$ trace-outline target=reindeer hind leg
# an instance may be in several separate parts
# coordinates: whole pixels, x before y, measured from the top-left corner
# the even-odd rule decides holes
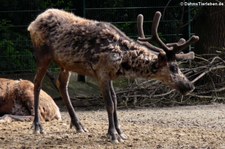
[[[42,126],[40,122],[39,111],[39,97],[43,79],[52,60],[51,53],[50,54],[50,49],[48,46],[44,45],[38,48],[35,48],[35,57],[37,64],[37,71],[34,80],[34,112],[35,114],[33,124],[35,131],[34,129],[34,133],[44,133]]]
[[[70,76],[70,72],[66,71],[68,70],[62,69],[61,68],[61,73],[60,71],[59,77],[57,81],[57,85],[63,100],[66,105],[67,108],[70,116],[71,118],[71,128],[74,125],[78,133],[79,132],[87,132],[87,130],[83,127],[78,118],[76,115],[75,111],[71,102],[68,91],[68,84]]]

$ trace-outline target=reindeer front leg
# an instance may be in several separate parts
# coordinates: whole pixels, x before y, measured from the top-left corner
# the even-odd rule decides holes
[[[110,89],[111,95],[114,105],[114,115],[113,113],[114,119],[115,127],[120,137],[124,140],[128,139],[127,138],[127,137],[123,132],[120,127],[117,115],[117,98],[116,94],[114,90],[113,83],[114,82],[110,81]]]
[[[105,99],[106,108],[108,115],[109,126],[108,130],[108,134],[107,134],[112,143],[118,143],[122,141],[123,141],[122,137],[119,135],[122,134],[120,129],[119,126],[116,111],[117,106],[116,108],[117,103],[116,99],[114,95],[115,95],[114,91],[112,87],[112,82],[108,80],[100,81],[100,86],[102,93],[104,101]]]

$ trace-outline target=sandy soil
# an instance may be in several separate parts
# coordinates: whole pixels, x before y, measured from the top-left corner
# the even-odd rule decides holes
[[[87,133],[76,133],[74,129],[69,129],[70,120],[67,112],[62,112],[63,121],[54,121],[43,123],[43,127],[45,128],[46,134],[42,135],[43,134],[34,135],[32,129],[30,129],[32,122],[22,122],[0,123],[0,148],[71,148],[86,149],[91,148],[100,149],[123,148],[146,149],[153,148],[162,149],[188,148],[193,149],[197,148],[220,149],[225,148],[225,105],[216,104],[215,105],[183,107],[138,109],[119,110],[119,116],[122,128],[129,137],[125,142],[118,144],[112,144],[108,141],[106,136],[107,128],[107,115],[105,110],[92,110],[88,111],[82,110],[77,110],[78,115],[82,123],[90,131]]]

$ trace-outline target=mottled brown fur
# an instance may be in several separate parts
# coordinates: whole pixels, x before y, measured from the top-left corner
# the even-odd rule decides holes
[[[24,80],[15,80],[0,78],[0,115],[7,114],[17,115],[24,116],[29,116],[34,115],[34,94],[33,96],[34,85],[30,81]],[[53,99],[45,92],[41,90],[40,97],[40,105],[39,107],[41,120],[46,121],[48,121],[56,119],[61,119],[61,115],[58,107],[55,103]]]
[[[70,71],[74,71],[82,74],[91,76],[96,78],[101,77],[101,73],[105,73],[107,71],[109,75],[109,79],[114,79],[118,77],[118,73],[124,75],[124,69],[119,65],[122,63],[126,63],[130,65],[135,69],[136,65],[132,65],[131,61],[131,57],[134,57],[141,66],[142,64],[143,69],[149,69],[149,63],[157,59],[157,55],[152,52],[149,52],[147,48],[136,43],[121,32],[120,32],[112,25],[108,23],[84,19],[67,12],[62,11],[53,9],[49,9],[44,13],[38,16],[36,20],[32,22],[28,29],[30,31],[32,40],[36,47],[40,47],[44,45],[49,45],[49,50],[44,52],[50,52],[56,62],[63,68],[65,68]],[[139,77],[140,75],[137,68],[134,73],[135,77]],[[133,73],[133,70],[129,70],[128,74]],[[148,61],[148,65],[145,64],[144,61]]]
[[[35,105],[36,113],[38,113],[38,97],[43,78],[51,62],[55,61],[61,68],[57,84],[60,92],[70,114],[72,123],[76,128],[78,132],[82,132],[86,131],[79,121],[76,115],[68,94],[68,83],[70,75],[70,71],[96,78],[99,84],[103,97],[105,101],[108,114],[109,124],[108,134],[113,142],[117,142],[126,138],[119,126],[116,112],[117,108],[117,101],[115,92],[111,81],[120,76],[133,77],[139,77],[149,79],[157,79],[178,90],[183,93],[187,93],[193,89],[193,85],[188,80],[180,71],[174,59],[171,61],[167,61],[170,57],[160,55],[149,48],[145,45],[138,42],[134,41],[128,37],[122,32],[110,23],[102,22],[81,18],[71,13],[56,9],[48,9],[37,17],[28,27],[34,47],[34,54],[37,60],[38,67],[36,76],[34,80],[34,94],[36,103]],[[36,132],[42,132],[43,130],[39,120],[38,115],[36,114],[34,122]]]

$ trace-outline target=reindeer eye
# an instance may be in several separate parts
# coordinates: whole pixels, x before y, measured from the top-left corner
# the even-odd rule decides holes
[[[173,73],[177,73],[178,71],[178,69],[176,65],[170,65],[170,69]]]

